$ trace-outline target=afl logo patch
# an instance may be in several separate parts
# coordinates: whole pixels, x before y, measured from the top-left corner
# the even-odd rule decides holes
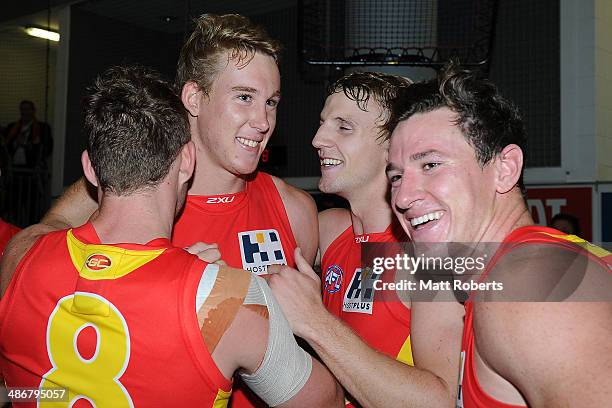
[[[339,265],[330,265],[327,269],[325,276],[325,289],[328,293],[332,294],[340,291],[342,285],[343,277],[343,272]]]
[[[85,265],[88,269],[94,271],[98,271],[103,270],[111,266],[112,263],[110,258],[105,255],[101,254],[92,254],[86,259]]]

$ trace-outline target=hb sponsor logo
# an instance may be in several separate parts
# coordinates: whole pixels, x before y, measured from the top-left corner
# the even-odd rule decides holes
[[[257,274],[265,274],[267,271],[267,266],[274,264],[287,264],[285,256],[280,239],[279,233],[273,228],[268,230],[257,230],[241,232],[238,235],[241,253],[243,268]]]
[[[372,268],[357,268],[345,293],[343,301],[343,312],[352,312],[370,314],[373,312],[375,290],[374,289],[374,282],[380,278],[382,274],[373,273]]]
[[[98,271],[103,270],[111,266],[112,263],[110,258],[105,255],[101,254],[91,254],[85,262],[85,266],[90,270],[94,271]]]
[[[327,269],[325,276],[325,289],[328,293],[332,294],[340,291],[342,285],[343,277],[343,272],[340,266],[336,265],[330,265]]]

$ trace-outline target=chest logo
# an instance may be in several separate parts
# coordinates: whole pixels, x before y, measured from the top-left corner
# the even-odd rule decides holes
[[[242,264],[243,268],[257,274],[265,274],[267,271],[267,266],[274,264],[287,264],[286,259],[278,231],[274,229],[260,230],[247,231],[238,233],[238,238],[241,252]]]
[[[374,304],[374,294],[375,296],[374,282],[381,278],[381,274],[377,274],[372,272],[371,268],[357,268],[344,295],[343,304],[343,312],[351,312],[368,314],[372,315]]]
[[[91,254],[85,262],[85,266],[90,270],[95,271],[100,271],[106,269],[111,266],[112,262],[110,258],[105,255],[101,254]]]

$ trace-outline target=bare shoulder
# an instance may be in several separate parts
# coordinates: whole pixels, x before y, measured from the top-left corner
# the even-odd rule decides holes
[[[612,376],[612,344],[609,340],[612,336],[612,304],[609,300],[612,278],[609,271],[585,253],[565,246],[546,244],[520,247],[503,258],[493,270],[493,278],[503,283],[502,293],[489,301],[476,302],[474,308],[474,328],[479,354],[493,370],[516,386],[525,397],[530,406],[578,406],[589,400],[593,406],[601,405],[606,393],[612,392],[612,385],[598,380]]]
[[[271,175],[272,180],[277,188],[283,202],[289,212],[289,207],[295,206],[303,211],[304,209],[313,210],[316,212],[316,205],[313,198],[305,191],[291,185],[279,178]]]
[[[318,246],[318,234],[317,211],[316,205],[313,198],[307,192],[290,185],[277,177],[271,176],[274,183],[277,188],[286,210],[292,230],[298,245],[301,249],[306,260],[312,265],[315,257]]]
[[[322,256],[324,255],[331,243],[351,225],[351,218],[349,210],[342,208],[332,208],[323,211],[318,214],[319,228],[319,248]]]
[[[57,230],[44,224],[35,224],[17,233],[7,245],[4,251],[0,265],[0,292],[3,296],[14,274],[17,267],[25,255],[39,238],[48,233]]]

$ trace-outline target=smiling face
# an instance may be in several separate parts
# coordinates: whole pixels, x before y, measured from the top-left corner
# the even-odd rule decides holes
[[[223,67],[214,81],[208,95],[200,91],[198,97],[201,98],[195,129],[192,123],[192,136],[198,148],[198,162],[207,162],[222,168],[235,175],[246,175],[255,171],[260,157],[275,127],[277,108],[280,98],[280,74],[275,60],[270,56],[257,52],[252,60],[245,66],[236,66],[235,60],[230,60],[227,66]],[[227,53],[219,55],[219,63],[224,65],[227,60]]]
[[[367,105],[367,111],[363,111],[358,107],[356,102],[350,99],[342,92],[338,92],[329,96],[321,113],[320,126],[311,144],[318,150],[321,167],[321,178],[319,182],[319,189],[324,192],[338,194],[344,196],[349,195],[357,189],[363,188],[373,181],[377,181],[384,176],[384,170],[386,163],[386,144],[377,140],[380,131],[379,124],[381,109],[377,102],[372,98]]]
[[[479,242],[493,219],[496,194],[496,175],[492,162],[482,168],[477,161],[474,149],[467,142],[461,131],[454,123],[456,116],[449,108],[442,108],[430,112],[416,114],[398,124],[392,135],[389,153],[389,164],[387,168],[387,175],[391,183],[392,207],[404,229],[415,242]]]

